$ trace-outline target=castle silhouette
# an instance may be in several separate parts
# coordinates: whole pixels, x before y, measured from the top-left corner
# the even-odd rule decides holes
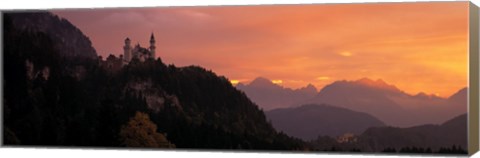
[[[156,48],[155,44],[155,40],[153,32],[152,33],[150,37],[150,46],[148,49],[146,48],[141,47],[140,44],[137,43],[132,49],[131,45],[131,41],[128,37],[125,39],[124,52],[123,58],[124,62],[128,64],[133,58],[139,59],[142,62],[149,58],[154,59],[155,59],[155,48]]]
[[[149,44],[150,42],[150,44],[149,48],[145,48],[140,46],[141,45],[137,43],[134,48],[131,45],[131,41],[129,37],[128,36],[125,40],[125,45],[123,46],[124,52],[124,53],[117,58],[115,55],[111,54],[105,59],[107,60],[103,60],[102,56],[99,56],[99,65],[104,68],[110,71],[111,72],[116,72],[122,68],[124,66],[130,63],[133,59],[137,59],[142,62],[143,62],[148,59],[155,59],[156,55],[156,51],[155,40],[153,32],[151,33]]]

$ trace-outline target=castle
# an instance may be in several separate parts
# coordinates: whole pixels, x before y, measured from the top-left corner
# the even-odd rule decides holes
[[[155,59],[155,50],[156,48],[155,43],[155,39],[153,34],[152,32],[150,39],[150,46],[148,49],[146,48],[141,47],[138,43],[132,49],[131,45],[131,41],[128,37],[125,39],[124,52],[123,59],[125,64],[128,64],[131,60],[136,58],[143,62],[144,61],[147,59],[152,58],[150,59]]]
[[[137,59],[142,62],[143,62],[148,59],[155,59],[155,50],[156,48],[155,43],[155,39],[153,33],[152,33],[150,37],[150,46],[148,49],[142,47],[138,44],[133,47],[131,45],[131,41],[128,37],[125,39],[124,52],[122,56],[121,54],[118,58],[111,54],[105,59],[107,60],[103,60],[102,56],[99,56],[99,64],[104,68],[112,72],[118,72],[121,68],[129,63],[133,59]]]

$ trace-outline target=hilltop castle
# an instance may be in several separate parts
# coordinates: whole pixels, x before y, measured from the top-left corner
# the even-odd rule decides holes
[[[128,64],[131,60],[135,58],[138,59],[143,62],[144,61],[147,59],[152,58],[150,59],[155,59],[155,50],[156,48],[155,43],[155,39],[153,34],[152,32],[150,39],[150,46],[148,49],[146,48],[141,47],[138,43],[132,49],[130,39],[127,37],[125,40],[124,51],[123,60],[124,58],[124,63]]]
[[[131,40],[127,37],[125,40],[125,45],[123,46],[124,52],[122,56],[121,54],[118,58],[111,54],[105,59],[107,60],[103,60],[102,56],[99,56],[99,64],[104,68],[111,71],[111,72],[115,72],[119,71],[122,67],[126,65],[133,59],[137,59],[142,62],[143,62],[148,59],[155,59],[156,54],[155,53],[156,46],[155,45],[155,39],[153,33],[152,33],[150,37],[150,46],[148,49],[142,47],[138,44],[133,47],[131,45]]]

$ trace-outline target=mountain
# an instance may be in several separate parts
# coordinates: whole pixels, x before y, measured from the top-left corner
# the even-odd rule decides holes
[[[147,123],[152,132],[164,135],[168,142],[178,148],[199,149],[245,149],[268,150],[304,150],[306,147],[304,142],[276,131],[267,120],[263,111],[242,92],[236,89],[225,77],[217,75],[213,72],[197,66],[177,67],[173,65],[166,65],[159,59],[149,59],[143,62],[134,60],[113,74],[108,67],[102,67],[96,58],[90,58],[88,54],[80,55],[81,51],[68,55],[69,48],[83,50],[83,44],[76,45],[77,39],[63,33],[52,35],[42,27],[56,28],[61,32],[75,32],[68,22],[59,23],[50,13],[40,13],[26,16],[10,13],[5,15],[4,54],[5,59],[3,80],[5,93],[3,100],[5,139],[4,145],[71,146],[112,147],[129,147],[128,143],[122,142],[121,129],[132,129],[124,127],[138,126],[138,130]],[[38,17],[39,29],[24,29],[24,25],[18,26],[15,21],[30,21],[32,17]],[[132,124],[130,120],[134,119],[137,111],[143,115],[140,123]],[[131,137],[140,141],[144,141],[143,137]],[[126,133],[138,133],[133,130]],[[57,41],[62,38],[66,41]],[[144,133],[143,136],[152,136]],[[79,72],[82,77],[78,77]]]
[[[82,57],[89,58],[96,58],[97,54],[95,50],[92,46],[90,39],[81,32],[77,27],[72,24],[67,20],[59,17],[49,12],[24,12],[20,13],[10,12],[6,12],[4,15],[8,16],[9,20],[10,20],[13,27],[19,30],[39,32],[43,33],[48,36],[49,39],[52,40],[55,49],[62,55],[69,57],[74,57],[78,58]]]
[[[415,95],[411,95],[404,92],[392,85],[388,84],[382,80],[372,80],[367,78],[363,78],[355,81],[348,81],[344,80],[335,82],[326,86],[312,99],[303,102],[300,104],[327,104],[345,108],[355,111],[368,113],[378,118],[387,124],[392,126],[405,127],[432,123],[437,124],[445,121],[450,118],[466,112],[466,88],[448,99],[422,93]]]
[[[468,93],[468,88],[464,88],[460,90],[448,98],[448,102],[451,104],[456,104],[460,106],[463,105],[467,105],[468,101],[467,99]]]
[[[384,152],[415,153],[432,153],[455,154],[467,154],[467,114],[462,114],[451,119],[441,124],[428,124],[405,128],[401,128],[388,126],[380,127],[373,127],[369,128],[359,135],[346,135],[339,137],[320,136],[316,139],[308,142],[314,150],[327,151],[352,151],[375,152]]]
[[[299,107],[276,109],[266,112],[266,116],[277,130],[285,132],[288,135],[300,138],[304,140],[312,140],[316,138],[320,135],[330,136],[334,137],[342,135],[346,133],[359,134],[363,132],[370,127],[377,127],[384,126],[383,122],[368,114],[349,110],[343,108],[325,105],[315,105],[303,105]]]
[[[313,97],[317,94],[317,90],[314,86],[310,84],[304,87],[297,89],[292,89],[283,87],[273,83],[268,79],[262,77],[258,77],[248,84],[239,83],[236,87],[238,89],[245,92],[249,98],[259,105],[262,109],[267,110],[271,110],[271,109],[288,107],[293,105],[296,103],[309,99]]]

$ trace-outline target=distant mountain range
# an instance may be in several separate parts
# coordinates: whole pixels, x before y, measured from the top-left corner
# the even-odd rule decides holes
[[[295,89],[285,88],[276,84],[272,83],[268,78],[258,77],[248,84],[239,83],[236,87],[238,89],[244,91],[251,100],[258,104],[261,108],[265,110],[269,110],[277,108],[281,108],[290,107],[295,104],[312,98],[318,93],[317,89],[312,85],[310,84],[305,87],[299,89]]]
[[[333,137],[339,136],[345,134],[345,133],[360,134],[370,127],[377,127],[384,126],[384,123],[376,118],[366,113],[352,111],[344,108],[325,105],[304,105],[299,107],[289,108],[284,108],[267,111],[266,115],[276,129],[284,132],[288,135],[300,138],[307,141],[315,139],[320,135],[325,135]]]
[[[345,108],[355,111],[367,113],[379,119],[388,125],[400,127],[408,127],[425,124],[438,124],[443,122],[450,118],[467,112],[467,88],[463,88],[449,98],[442,98],[437,96],[420,93],[416,95],[411,95],[404,92],[393,85],[391,85],[382,80],[373,80],[366,78],[353,81],[345,81],[347,80],[336,81],[326,86],[317,93],[313,95],[315,87],[310,85],[306,88],[294,90],[274,84],[269,80],[264,78],[258,78],[246,85],[242,84],[237,85],[237,89],[244,91],[250,99],[266,110],[277,108],[293,107],[308,104],[325,104]],[[311,89],[306,92],[305,89]]]
[[[407,127],[425,124],[438,124],[443,122],[451,118],[467,112],[467,89],[465,88],[448,98],[442,98],[435,96],[422,93],[415,95],[411,95],[404,92],[392,85],[388,84],[382,80],[371,80],[367,78],[354,81],[338,81],[326,86],[314,98],[303,103],[323,103],[342,107],[356,111],[369,113],[383,121],[388,125],[402,127]]]

